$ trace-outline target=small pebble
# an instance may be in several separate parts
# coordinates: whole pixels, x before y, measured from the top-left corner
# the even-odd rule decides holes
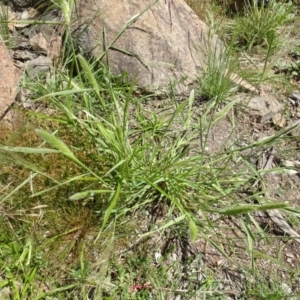
[[[300,93],[297,93],[295,92],[291,94],[289,98],[291,98],[293,100],[300,102]]]

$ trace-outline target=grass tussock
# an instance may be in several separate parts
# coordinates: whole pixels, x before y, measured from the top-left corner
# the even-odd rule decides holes
[[[155,96],[147,94],[126,80],[126,74],[114,77],[101,62],[90,60],[76,52],[69,28],[72,1],[63,1],[61,7],[66,19],[67,30],[64,55],[59,70],[53,69],[50,74],[32,81],[26,76],[23,83],[40,109],[38,113],[19,111],[20,121],[15,128],[0,127],[0,161],[1,165],[0,186],[2,192],[0,198],[0,299],[173,299],[180,296],[184,299],[225,299],[228,295],[242,298],[279,299],[290,294],[276,276],[267,278],[257,262],[261,260],[287,275],[293,288],[296,292],[298,271],[284,266],[279,247],[271,247],[270,253],[264,253],[262,246],[278,242],[255,217],[260,213],[272,209],[280,209],[290,216],[296,227],[298,210],[283,201],[275,201],[267,197],[263,188],[265,171],[257,169],[257,163],[263,155],[291,140],[291,134],[297,126],[285,127],[280,130],[271,129],[268,137],[257,137],[238,124],[241,120],[234,110],[235,101],[231,99],[239,89],[230,79],[231,73],[243,74],[242,65],[236,62],[237,50],[243,48],[250,55],[254,47],[264,47],[268,50],[261,57],[267,67],[269,59],[279,46],[279,28],[291,20],[292,4],[286,4],[281,7],[272,2],[268,8],[248,7],[244,14],[231,19],[224,13],[220,19],[214,17],[221,12],[219,4],[192,1],[188,2],[200,16],[205,7],[212,31],[221,33],[217,20],[225,20],[232,25],[224,35],[224,53],[213,49],[207,54],[207,69],[199,78],[198,87],[185,99],[178,100],[172,93],[162,101],[164,110],[157,109]],[[221,276],[223,268],[241,276],[239,283],[242,288],[230,286]],[[256,190],[253,184],[258,178],[261,188]],[[283,168],[276,168],[277,173],[284,173]]]

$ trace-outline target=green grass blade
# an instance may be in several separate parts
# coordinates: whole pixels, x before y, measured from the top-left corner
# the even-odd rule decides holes
[[[238,206],[231,208],[227,208],[217,211],[219,213],[225,215],[229,215],[236,216],[242,214],[250,213],[256,211],[264,211],[274,209],[283,209],[288,207],[288,204],[284,203],[267,203],[269,204],[257,205],[244,205]]]
[[[61,151],[48,148],[39,148],[21,147],[14,147],[4,146],[0,146],[0,150],[6,151],[9,152],[18,152],[30,154],[42,154],[57,153],[61,153],[59,152]]]
[[[98,82],[95,77],[90,66],[82,55],[78,54],[77,57],[78,58],[83,69],[88,79],[90,84],[95,92],[102,105],[103,109],[105,109],[105,105],[106,106],[101,96],[100,95],[100,91]]]
[[[186,219],[186,215],[182,215],[180,216],[175,218],[163,225],[156,229],[152,231],[146,232],[148,233],[140,234],[139,236],[140,238],[150,236],[155,233],[174,225],[179,223]]]
[[[108,208],[106,210],[103,222],[101,228],[100,233],[103,230],[113,210],[116,205],[120,195],[121,189],[121,185],[122,184],[118,183],[117,188],[112,199],[109,204]]]
[[[58,184],[50,188],[34,193],[31,197],[34,197],[42,195],[58,188],[71,183],[75,181],[98,181],[98,179],[94,177],[90,177],[86,176],[89,174],[81,174],[81,175],[73,177],[74,178],[69,179],[66,181]]]
[[[97,194],[109,193],[113,192],[110,190],[88,190],[90,191],[81,192],[74,194],[70,197],[69,196],[69,200],[79,200],[83,199],[87,197],[92,197]]]
[[[254,262],[253,247],[253,243],[255,240],[255,238],[251,230],[248,225],[248,224],[245,223],[243,219],[240,219],[240,221],[247,235],[248,247],[249,253],[250,255],[252,268],[254,268]]]
[[[36,133],[45,141],[57,149],[63,154],[71,159],[76,162],[80,162],[78,160],[73,153],[69,148],[63,141],[51,134],[43,130],[36,130]]]
[[[80,89],[78,86],[78,89],[68,90],[66,90],[55,92],[50,93],[34,100],[36,102],[40,101],[46,98],[49,98],[59,96],[66,96],[73,95],[79,93],[92,92],[93,90],[92,88],[88,88]]]
[[[103,182],[101,177],[100,177],[94,172],[84,164],[80,161],[77,158],[69,148],[63,141],[51,134],[43,130],[36,130],[36,133],[45,141],[51,145],[56,148],[64,155],[88,171],[102,182]]]
[[[195,242],[197,237],[198,231],[198,229],[194,221],[190,218],[189,221],[189,225],[190,237],[192,242]]]

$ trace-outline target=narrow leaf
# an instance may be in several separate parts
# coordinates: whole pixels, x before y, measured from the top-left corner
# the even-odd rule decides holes
[[[260,211],[263,211],[275,209],[284,209],[288,207],[289,205],[286,203],[265,203],[267,204],[260,205],[259,208]]]
[[[175,224],[179,224],[177,223],[184,221],[182,220],[186,219],[186,215],[182,215],[178,217],[174,219],[173,219],[165,224],[154,230],[143,234],[139,235],[139,237],[144,237],[149,236],[156,232],[158,232],[164,229],[169,228],[169,227],[174,225]]]
[[[42,154],[55,153],[59,153],[60,151],[48,148],[40,148],[22,147],[15,147],[1,146],[0,149],[8,152],[16,152],[32,154]]]
[[[101,227],[101,231],[102,231],[106,224],[112,212],[112,211],[116,205],[118,199],[119,199],[121,189],[121,185],[119,182],[118,185],[114,195],[111,201],[110,202],[108,207],[105,213],[104,219]]]
[[[38,135],[45,141],[57,149],[66,156],[70,158],[75,161],[78,161],[76,157],[75,157],[73,153],[69,148],[63,141],[51,134],[43,130],[35,130]]]
[[[47,98],[58,96],[62,96],[73,95],[73,94],[89,92],[93,91],[93,89],[92,88],[80,89],[78,86],[78,89],[65,90],[56,92],[50,93],[46,95],[41,97],[34,100],[36,102],[44,99]]]
[[[259,205],[245,205],[237,206],[232,208],[228,208],[221,210],[218,211],[218,213],[226,215],[236,215],[248,213],[256,211],[264,211],[274,209],[281,209],[286,208],[289,206],[285,203],[267,203],[269,204]]]
[[[89,65],[83,56],[79,54],[77,57],[79,60],[82,67],[86,74],[90,84],[97,94],[98,96],[99,92],[99,86],[97,81]]]
[[[83,199],[87,197],[91,197],[97,194],[107,193],[111,193],[113,191],[109,190],[89,190],[91,191],[86,191],[77,193],[73,195],[68,199],[73,200],[79,200]]]
[[[192,219],[189,219],[189,225],[190,237],[192,242],[196,242],[195,241],[197,237],[198,229],[195,223]]]
[[[252,268],[254,267],[254,263],[253,248],[253,242],[255,239],[253,234],[248,225],[241,219],[240,221],[247,235],[248,245],[249,253],[250,255]]]

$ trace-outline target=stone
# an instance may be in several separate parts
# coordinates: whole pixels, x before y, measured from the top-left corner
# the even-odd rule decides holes
[[[30,44],[32,48],[33,51],[45,54],[47,54],[49,46],[47,41],[43,34],[41,33],[39,33],[35,35],[30,39]]]
[[[33,52],[26,50],[15,50],[13,54],[14,59],[24,61],[26,61],[34,59],[37,57],[37,54]]]
[[[42,24],[30,26],[30,28],[24,28],[22,31],[22,35],[28,38],[30,44],[29,48],[36,53],[42,54],[50,58],[53,62],[57,64],[61,56],[62,42],[62,38],[65,33],[66,27],[64,26],[59,26],[48,24],[52,22],[55,23],[64,22],[61,11],[57,10],[51,10],[48,12],[44,12],[40,18],[41,21],[45,21],[47,24]]]
[[[48,56],[54,63],[58,64],[59,62],[59,58],[61,57],[62,41],[62,36],[58,34],[54,35],[52,35],[50,39],[48,52]]]
[[[21,71],[15,67],[12,59],[9,52],[4,43],[1,37],[0,38],[0,86],[0,121],[4,118],[10,122],[12,121],[12,116],[9,111],[14,103],[18,92],[18,88],[21,77]]]
[[[37,10],[33,8],[29,8],[28,10],[23,10],[22,13],[20,13],[16,14],[16,18],[15,21],[25,21],[20,23],[17,22],[13,23],[15,28],[22,28],[30,26],[31,24],[29,21],[34,19],[38,17],[39,13],[38,10]],[[27,21],[29,22],[26,22]]]
[[[295,101],[295,105],[297,102],[297,105],[300,104],[300,93],[294,92],[288,97],[292,100]]]
[[[13,47],[14,51],[16,49],[29,49],[31,46],[28,38],[27,38],[23,36],[21,36],[19,40],[18,38],[18,43]]]
[[[43,8],[45,8],[47,3],[50,6],[51,2],[44,1],[30,1],[30,5],[35,5],[36,9],[32,7],[27,7],[29,2],[22,2],[25,7],[20,11],[14,11],[8,6],[5,7],[10,14],[11,21],[22,20],[22,21],[38,19],[40,21],[45,21],[45,24],[30,24],[30,22],[26,23],[8,23],[11,25],[10,29],[18,42],[11,46],[14,51],[15,64],[21,69],[25,69],[30,76],[34,77],[41,72],[49,70],[49,68],[53,63],[58,65],[62,47],[62,38],[65,32],[65,26],[60,26],[49,24],[50,22],[56,23],[63,22],[62,14],[60,10],[56,9],[41,13],[40,9],[40,5],[44,5]],[[15,6],[18,2],[10,2],[10,6]],[[47,55],[47,59],[43,58]]]
[[[246,98],[242,100],[245,106],[246,105],[248,113],[252,115],[257,118],[259,122],[263,123],[268,121],[272,119],[275,124],[281,127],[284,125],[285,121],[282,117],[283,106],[273,95],[269,94],[266,94],[258,96],[252,97],[251,96],[250,100]]]
[[[28,61],[24,64],[24,68],[28,76],[32,78],[36,77],[50,70],[50,66],[51,67],[53,63],[52,60],[48,57],[47,57],[40,55],[35,59]]]
[[[11,296],[11,289],[8,287],[2,287],[0,291],[0,299],[7,299],[11,298],[12,294]],[[2,278],[2,282],[5,282],[4,278],[3,280]]]
[[[186,91],[187,85],[195,81],[204,68],[210,51],[212,55],[217,55],[217,50],[222,44],[215,35],[210,35],[208,27],[183,0],[160,0],[143,13],[136,21],[129,25],[114,43],[114,40],[128,21],[151,5],[154,0],[78,0],[73,17],[72,34],[77,37],[79,46],[85,54],[87,53],[97,58],[103,55],[107,46],[107,57],[102,58],[103,63],[108,61],[110,70],[115,74],[127,72],[130,79],[140,86],[152,90],[168,90],[170,81],[179,81],[184,80],[184,84],[177,86],[177,92]]]

